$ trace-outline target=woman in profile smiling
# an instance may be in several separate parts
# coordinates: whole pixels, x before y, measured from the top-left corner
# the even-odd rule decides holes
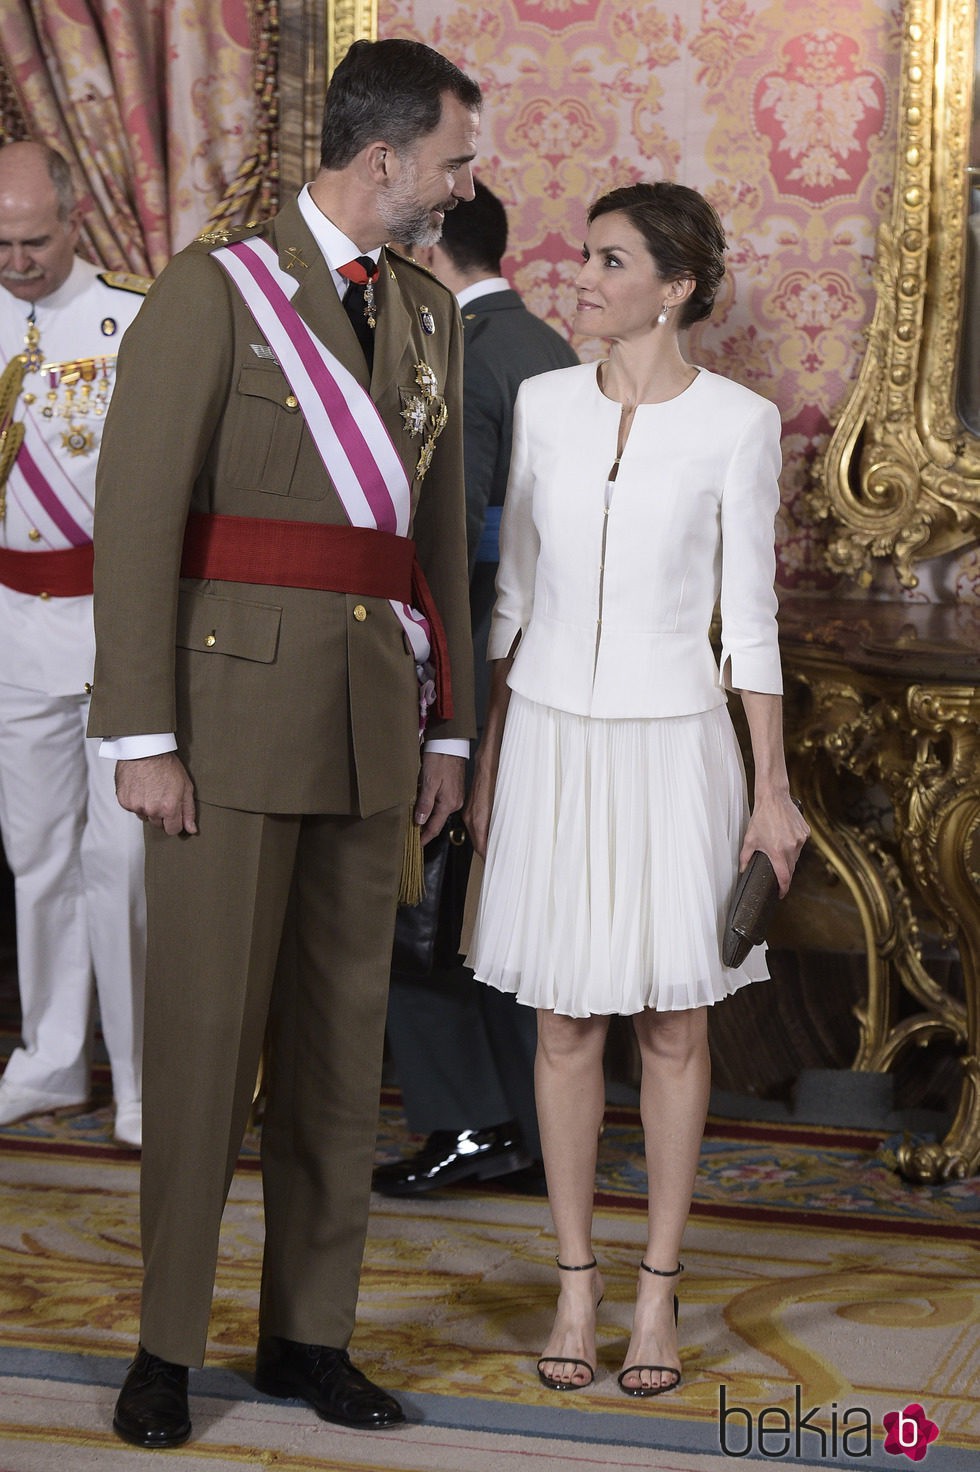
[[[517,403],[489,657],[493,661],[491,701],[465,814],[475,847],[487,860],[468,961],[478,977],[539,1012],[535,1085],[549,1198],[557,1236],[560,1290],[555,1323],[537,1366],[540,1380],[552,1390],[583,1389],[596,1373],[596,1313],[604,1288],[590,1240],[597,1148],[604,1106],[603,1050],[611,1014],[632,1017],[642,1064],[641,1107],[649,1185],[648,1236],[640,1264],[632,1334],[618,1385],[630,1396],[655,1396],[680,1384],[676,1286],[710,1088],[706,1008],[768,972],[762,946],[733,969],[721,961],[722,929],[736,874],[757,848],[768,853],[784,894],[809,830],[791,800],[782,744],[781,681],[776,622],[774,520],[779,504],[780,414],[765,398],[685,360],[679,332],[709,315],[724,274],[725,239],[718,217],[699,193],[676,183],[617,188],[593,204],[577,283],[579,330],[610,344],[606,360],[544,374],[523,384]],[[755,775],[752,813],[725,692],[740,691],[750,734]],[[721,601],[722,654],[716,663],[709,637],[713,609]]]

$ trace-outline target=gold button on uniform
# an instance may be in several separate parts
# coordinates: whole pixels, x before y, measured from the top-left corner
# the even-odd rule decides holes
[[[291,410],[298,408],[298,400],[294,395],[290,394],[286,398],[284,402],[286,407]]]
[[[353,616],[356,621],[361,622],[365,621],[368,615],[365,607],[361,604],[356,604],[353,609]]]
[[[39,530],[35,528],[31,528],[28,533],[28,537],[32,542],[36,542],[40,540],[41,534]]]
[[[85,682],[84,687],[84,691],[87,695],[91,695],[93,691],[93,686],[91,682]]]
[[[204,642],[207,648],[213,647],[216,643],[216,633],[213,631],[206,636],[205,637]]]
[[[38,596],[43,600],[47,600],[50,599],[50,593],[46,591],[41,591]]]

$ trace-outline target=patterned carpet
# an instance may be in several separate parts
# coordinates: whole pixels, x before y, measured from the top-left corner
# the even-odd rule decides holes
[[[374,1199],[354,1354],[357,1362],[405,1401],[410,1425],[384,1434],[347,1433],[319,1422],[302,1406],[262,1398],[250,1385],[261,1241],[260,1185],[254,1136],[247,1141],[226,1216],[207,1368],[191,1376],[195,1440],[170,1455],[187,1472],[241,1465],[410,1472],[654,1468],[662,1472],[720,1472],[734,1456],[811,1468],[842,1464],[892,1470],[907,1460],[883,1451],[885,1414],[918,1402],[940,1430],[926,1455],[929,1472],[968,1472],[980,1454],[980,1351],[976,1294],[980,1249],[980,1181],[914,1189],[889,1170],[891,1142],[869,1132],[711,1120],[684,1256],[680,1319],[685,1381],[679,1393],[649,1402],[626,1400],[614,1382],[626,1345],[644,1207],[638,1120],[632,1110],[610,1109],[602,1145],[595,1246],[606,1277],[596,1385],[584,1394],[561,1398],[539,1386],[532,1366],[549,1327],[554,1295],[553,1239],[545,1200],[508,1193],[505,1182],[446,1192],[417,1203]],[[103,1094],[89,1114],[35,1121],[0,1132],[0,1378],[0,1472],[146,1468],[146,1454],[122,1447],[109,1430],[112,1403],[135,1339],[140,1276],[137,1218],[137,1157],[111,1145],[111,1114]],[[409,1143],[394,1094],[385,1096],[379,1154],[398,1155]]]

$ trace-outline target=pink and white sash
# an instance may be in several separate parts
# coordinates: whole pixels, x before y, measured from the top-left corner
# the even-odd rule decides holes
[[[28,523],[41,533],[40,544],[55,549],[82,546],[90,543],[92,510],[43,436],[30,409],[26,408],[24,414],[24,439],[8,477],[7,496],[10,502],[17,505]]]
[[[312,332],[290,302],[300,283],[280,268],[275,250],[263,239],[253,238],[217,249],[211,254],[233,281],[279,363],[301,409],[317,449],[351,524],[408,536],[412,492],[407,474],[384,422],[368,392]],[[410,605],[389,600],[407,636],[416,661],[424,713],[432,701],[429,622]]]

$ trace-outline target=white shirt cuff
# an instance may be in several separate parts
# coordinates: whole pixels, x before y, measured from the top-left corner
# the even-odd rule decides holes
[[[111,760],[132,760],[161,754],[178,749],[174,733],[132,735],[119,738],[103,738],[99,750],[99,757]]]
[[[464,738],[445,738],[424,741],[424,751],[436,754],[444,754],[461,757],[465,760],[469,758],[470,748],[470,741]]]

